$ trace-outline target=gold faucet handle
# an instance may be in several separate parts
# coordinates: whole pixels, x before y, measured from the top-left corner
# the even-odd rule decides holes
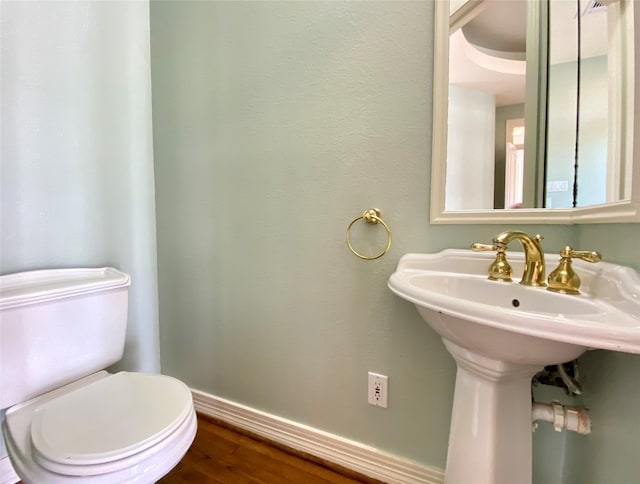
[[[560,253],[560,259],[558,267],[548,276],[548,290],[559,293],[576,295],[580,293],[579,289],[581,284],[580,278],[573,269],[571,263],[573,258],[578,258],[585,261],[593,263],[601,261],[601,253],[594,251],[581,251],[573,250],[570,246],[566,246]]]
[[[492,245],[488,244],[475,243],[470,246],[473,251],[497,251],[496,258],[489,268],[488,273],[488,280],[511,282],[512,280],[512,270],[506,258],[506,245],[497,243]]]
[[[560,252],[561,257],[576,258],[589,262],[594,263],[601,261],[602,257],[600,253],[596,251],[580,251],[574,250],[568,246]]]
[[[502,244],[491,244],[473,243],[471,246],[471,250],[476,251],[497,251],[502,250],[503,253],[506,249],[506,247]]]

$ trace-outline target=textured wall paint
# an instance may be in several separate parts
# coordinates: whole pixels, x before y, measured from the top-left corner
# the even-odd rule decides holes
[[[433,465],[444,466],[454,366],[436,336],[417,317],[412,307],[387,293],[385,282],[401,253],[467,246],[470,241],[487,240],[503,226],[430,226],[427,222],[432,60],[430,3],[358,4],[181,4],[153,4],[156,137],[159,201],[163,357],[164,369],[203,389]],[[114,264],[133,274],[132,315],[126,361],[129,368],[153,370],[156,360],[154,260],[148,117],[147,11],[145,3],[44,3],[3,1],[2,6],[2,65],[1,266],[3,272],[55,266]],[[577,437],[565,447],[563,434],[535,435],[542,448],[552,443],[567,454],[564,483],[636,483],[640,445],[636,416],[640,395],[633,383],[640,368],[640,357],[593,351],[584,357],[585,401],[594,413],[596,431],[589,438]],[[566,243],[604,251],[606,259],[640,269],[636,248],[640,225],[601,225],[571,228],[548,226],[518,228],[544,233],[546,250],[555,251]],[[394,231],[393,250],[380,261],[362,262],[346,251],[342,235],[346,224],[364,208],[377,204]],[[365,405],[366,371],[370,369],[391,375],[391,407],[386,411]],[[536,467],[563,466],[561,460],[538,462]],[[355,235],[367,250],[365,238],[381,239],[366,232]]]
[[[426,213],[424,198],[430,137],[425,127],[430,117],[431,9],[427,3],[397,2],[376,4],[329,2],[159,2],[151,5],[155,140],[163,369],[202,390],[338,434],[442,466],[445,459],[454,366],[437,337],[420,320],[413,309],[387,291],[386,280],[401,253],[420,248]],[[388,256],[368,263],[351,254],[344,243],[346,225],[370,206],[378,206],[397,237]],[[366,404],[367,370],[390,376],[389,410],[383,410]],[[363,252],[379,250],[384,242],[379,231],[357,225],[352,238]],[[377,243],[367,247],[369,236]]]
[[[593,205],[606,201],[607,117],[607,56],[600,56],[582,60],[581,64],[580,129],[579,137],[578,206]],[[571,208],[573,199],[573,189],[575,149],[575,117],[577,100],[575,96],[577,71],[576,62],[568,62],[550,66],[550,82],[553,86],[549,93],[549,117],[552,123],[549,130],[547,155],[549,158],[547,176],[549,181],[567,181],[567,189],[563,192],[549,192],[546,196],[546,206],[553,208]]]
[[[126,352],[121,367],[155,372],[159,368],[154,201],[149,53],[149,11],[146,2],[21,2],[3,1],[1,5],[2,29],[2,106],[0,211],[1,237],[0,265],[2,273],[44,268],[113,265],[131,274],[130,313]]]
[[[640,391],[637,382],[640,371],[640,356],[604,351],[591,351],[580,359],[584,390],[584,403],[590,410],[593,421],[593,433],[587,437],[569,436],[568,441],[563,484],[634,484],[640,481],[640,422],[637,417],[640,406]],[[640,257],[637,244],[640,240],[640,224],[621,225],[591,225],[578,227],[580,248],[602,250],[604,259],[626,265],[640,272]]]
[[[390,294],[385,283],[402,253],[467,247],[474,241],[486,242],[505,227],[497,225],[474,226],[430,225],[428,219],[433,59],[433,2],[152,2],[151,7],[152,62],[162,361],[163,371],[178,376],[194,387],[434,466],[444,467],[455,366],[436,335],[422,322],[411,305]],[[367,207],[378,206],[395,234],[391,252],[377,261],[360,261],[344,245],[345,226]],[[612,261],[631,264],[634,242],[614,246],[608,235],[637,239],[639,225],[604,226],[591,228],[597,239],[587,238]],[[538,477],[559,476],[563,473],[566,434],[542,431],[535,434],[536,449],[557,448],[557,454],[537,453]],[[508,226],[545,235],[544,249],[554,253],[567,244],[579,246],[588,230],[570,226]],[[366,371],[371,370],[390,375],[389,410],[366,405]],[[634,455],[619,459],[593,452],[592,466],[621,466],[627,474],[637,468]],[[383,242],[373,227],[359,227],[353,238],[363,250],[377,250]],[[639,402],[639,390],[618,388],[613,397]],[[600,433],[589,438],[595,443],[610,442]],[[637,447],[637,431],[625,438]],[[637,366],[640,358],[632,355],[625,360]]]

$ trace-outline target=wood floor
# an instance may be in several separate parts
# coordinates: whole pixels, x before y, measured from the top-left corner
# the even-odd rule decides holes
[[[347,484],[362,483],[373,484],[379,482],[343,469],[331,469],[321,463],[311,461],[303,456],[297,455],[241,432],[237,429],[228,428],[224,423],[199,415],[198,420],[198,430],[194,443],[182,461],[167,475],[158,482],[162,484],[199,483],[251,483],[274,484],[285,483],[318,484],[323,483]]]

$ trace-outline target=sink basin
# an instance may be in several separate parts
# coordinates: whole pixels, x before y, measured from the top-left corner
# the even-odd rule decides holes
[[[581,294],[577,296],[555,293],[541,288],[487,279],[487,270],[494,257],[491,253],[478,253],[466,250],[446,250],[436,254],[408,254],[401,258],[396,271],[389,279],[389,287],[397,295],[415,304],[425,321],[441,335],[464,347],[471,345],[478,350],[477,344],[483,344],[482,353],[490,357],[503,350],[518,354],[522,351],[532,354],[530,345],[553,345],[559,355],[548,354],[527,362],[520,356],[519,362],[550,364],[572,360],[589,348],[596,348],[640,354],[640,279],[634,270],[609,263],[590,264],[579,260],[574,261],[574,269],[580,274],[582,281]],[[523,253],[508,253],[514,276],[522,273],[524,258]],[[554,269],[560,257],[556,255],[546,255],[547,272]],[[488,340],[484,345],[479,339],[484,331]],[[493,339],[499,335],[505,348]],[[468,334],[469,330],[479,334]]]
[[[530,484],[532,479],[531,432],[531,378],[546,365],[571,361],[589,349],[602,349],[640,354],[640,277],[632,269],[609,263],[590,264],[576,259],[572,264],[582,280],[581,295],[558,294],[539,287],[524,286],[517,283],[524,267],[524,253],[507,253],[516,282],[491,281],[487,279],[488,268],[495,256],[491,253],[462,250],[446,250],[435,254],[407,254],[400,259],[396,270],[389,278],[388,286],[398,296],[413,303],[426,323],[440,335],[447,349],[456,361],[457,371],[445,479],[446,484],[495,483]],[[547,273],[556,268],[559,255],[545,255]]]

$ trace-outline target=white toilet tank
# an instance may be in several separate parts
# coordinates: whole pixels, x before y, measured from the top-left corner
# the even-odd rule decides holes
[[[129,276],[113,268],[65,269],[32,271],[0,276],[0,410],[22,402],[107,367],[121,359],[123,355],[127,321]]]

